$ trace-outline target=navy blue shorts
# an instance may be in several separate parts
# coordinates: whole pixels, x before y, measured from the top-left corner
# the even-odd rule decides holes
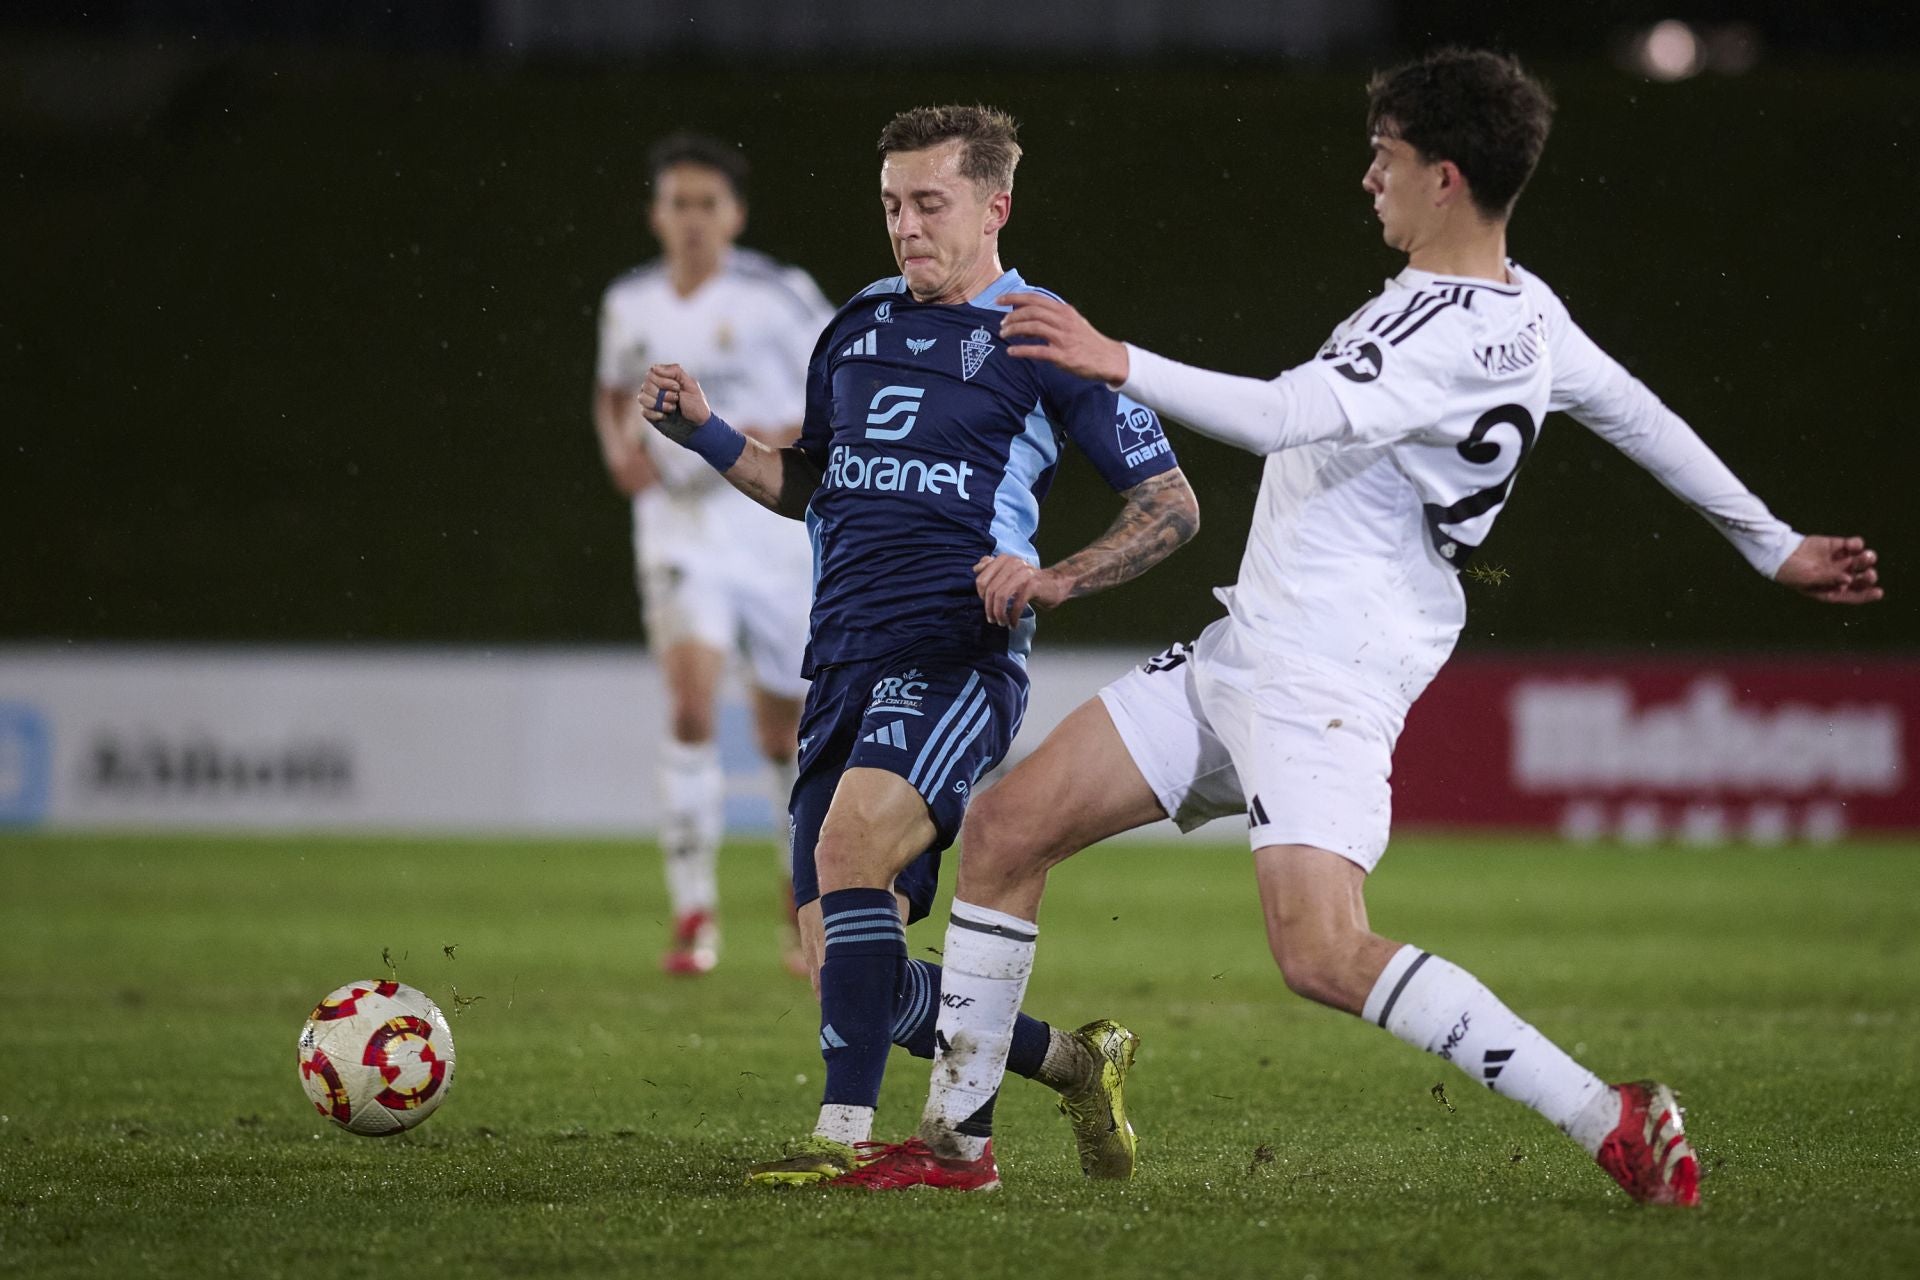
[[[790,805],[793,833],[793,888],[798,905],[820,897],[815,851],[821,827],[842,773],[853,766],[883,769],[903,777],[925,800],[937,833],[931,846],[895,878],[895,889],[909,898],[909,922],[927,916],[936,894],[940,854],[957,838],[974,783],[1005,756],[1025,714],[1028,684],[1024,667],[1007,655],[916,659],[911,653],[879,662],[846,664],[816,672],[808,694],[799,731],[798,775]]]

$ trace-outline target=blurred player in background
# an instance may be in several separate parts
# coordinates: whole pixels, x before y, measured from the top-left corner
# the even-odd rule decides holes
[[[1371,86],[1372,161],[1362,180],[1390,246],[1407,255],[1407,267],[1335,330],[1316,357],[1269,382],[1192,368],[1103,336],[1061,301],[1022,294],[1000,331],[1026,340],[1010,350],[1102,381],[1198,431],[1267,458],[1238,584],[1222,594],[1229,615],[1119,679],[1081,707],[971,810],[945,954],[948,1000],[938,1019],[938,1056],[920,1133],[850,1176],[872,1187],[969,1186],[993,1160],[974,1116],[998,1086],[1009,1016],[1024,995],[1047,868],[1105,837],[1167,817],[1186,830],[1216,816],[1246,814],[1270,949],[1293,992],[1363,1018],[1541,1114],[1580,1144],[1637,1201],[1696,1205],[1700,1170],[1670,1089],[1649,1080],[1612,1087],[1582,1066],[1455,964],[1370,931],[1362,890],[1388,844],[1390,756],[1408,710],[1450,654],[1466,616],[1458,574],[1487,535],[1549,411],[1565,411],[1626,453],[1724,534],[1759,573],[1817,601],[1854,605],[1880,599],[1874,555],[1860,539],[1800,535],[1770,514],[1686,424],[1581,331],[1551,288],[1506,258],[1506,223],[1547,139],[1551,102],[1516,63],[1489,53],[1451,50],[1378,77]],[[1628,515],[1594,511],[1591,530],[1632,554]],[[1661,890],[1657,883],[1620,885],[1620,911]],[[1020,926],[983,933],[983,918]]]
[[[724,826],[725,782],[717,739],[716,695],[732,654],[743,649],[749,664],[753,715],[774,815],[781,895],[789,913],[788,968],[801,975],[806,969],[791,915],[789,796],[794,782],[798,717],[807,686],[801,672],[810,600],[811,550],[804,530],[737,493],[694,456],[661,440],[638,413],[634,397],[651,361],[667,350],[701,368],[712,400],[749,434],[777,449],[796,438],[804,407],[804,384],[811,345],[832,309],[806,273],[735,244],[746,223],[746,164],[737,151],[707,137],[680,135],[661,140],[650,152],[650,224],[663,256],[615,280],[601,307],[594,422],[615,488],[632,500],[635,551],[645,627],[669,692],[671,721],[659,754],[658,781],[666,817],[661,836],[674,931],[662,967],[674,974],[703,974],[717,963],[719,944],[716,862]]]
[[[985,107],[935,107],[901,113],[882,131],[881,200],[899,275],[874,283],[840,309],[822,335],[809,370],[805,425],[795,446],[777,450],[738,434],[710,408],[691,372],[677,364],[653,368],[641,393],[646,416],[768,507],[805,521],[817,547],[818,573],[808,650],[810,677],[793,808],[795,889],[821,1002],[820,1045],[827,1077],[815,1131],[793,1153],[752,1166],[750,1182],[793,1185],[828,1180],[854,1169],[870,1134],[890,1042],[931,1057],[937,1009],[957,998],[943,991],[943,967],[908,957],[903,924],[927,915],[934,895],[940,853],[954,840],[974,785],[1007,751],[1024,715],[1035,606],[1049,608],[1132,579],[1182,545],[1197,529],[1198,507],[1154,415],[1104,385],[1013,357],[1000,329],[1008,295],[1030,287],[1000,264],[998,234],[1009,218],[1019,147],[1012,118]],[[1120,1092],[1135,1038],[1107,1020],[1067,1033],[1009,1009],[1008,1061],[1016,1071],[1060,1091],[1089,1177],[1128,1178],[1135,1154]],[[1056,467],[1071,444],[1123,500],[1113,524],[1091,544],[1043,569],[1032,541]],[[977,926],[992,932],[1024,923],[984,917]],[[984,1097],[973,1121],[985,1124],[995,1100]],[[992,1187],[990,1151],[977,1187]]]

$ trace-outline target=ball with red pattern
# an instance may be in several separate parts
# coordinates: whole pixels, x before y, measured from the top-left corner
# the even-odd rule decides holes
[[[440,1009],[421,991],[397,982],[365,980],[344,985],[327,995],[310,1014],[298,1040],[299,1071],[303,1088],[319,1113],[352,1132],[369,1136],[387,1136],[416,1126],[442,1104],[452,1084],[456,1056],[450,1028]]]

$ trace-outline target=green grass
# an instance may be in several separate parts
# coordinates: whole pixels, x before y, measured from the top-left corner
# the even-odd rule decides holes
[[[1681,1088],[1707,1172],[1704,1213],[1640,1210],[1543,1122],[1372,1028],[1288,996],[1266,957],[1244,852],[1196,843],[1093,851],[1055,875],[1029,1007],[1067,1025],[1111,1013],[1144,1037],[1130,1100],[1141,1135],[1142,1171],[1130,1186],[1084,1185],[1044,1091],[1010,1082],[995,1139],[1006,1189],[992,1197],[753,1191],[740,1170],[808,1128],[820,1087],[811,995],[777,969],[768,855],[745,847],[727,854],[728,954],[710,979],[671,983],[655,971],[663,906],[653,854],[608,843],[14,837],[0,841],[0,1274],[195,1275],[1023,1276],[1529,1277],[1914,1275],[1920,1267],[1920,846],[1884,844],[1811,851],[1574,850],[1519,842],[1402,841],[1370,887],[1374,926],[1461,962],[1598,1072],[1616,1079],[1656,1072]],[[383,973],[382,954],[456,1015],[458,1077],[448,1104],[414,1135],[372,1142],[331,1129],[312,1112],[295,1079],[294,1041],[308,1007],[339,982]],[[881,1136],[905,1134],[917,1117],[927,1068],[896,1052],[882,1103]],[[916,954],[940,945],[944,908],[909,934]]]

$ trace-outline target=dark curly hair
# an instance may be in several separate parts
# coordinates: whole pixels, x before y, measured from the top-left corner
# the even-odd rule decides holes
[[[749,168],[744,156],[735,148],[707,135],[692,133],[676,133],[658,141],[650,148],[647,159],[650,184],[656,184],[666,170],[682,164],[691,164],[714,170],[726,179],[736,199],[744,202]]]
[[[1447,48],[1373,77],[1368,86],[1369,106],[1367,121],[1370,133],[1399,138],[1431,162],[1452,161],[1466,178],[1476,207],[1489,217],[1507,216],[1534,170],[1548,136],[1554,105],[1545,88],[1511,58],[1485,50]]]
[[[983,105],[944,105],[911,109],[895,115],[880,135],[878,150],[883,159],[892,152],[920,151],[957,138],[965,144],[960,166],[961,175],[994,191],[1011,191],[1016,167],[1023,152],[1017,140],[1018,124],[1007,112]]]

